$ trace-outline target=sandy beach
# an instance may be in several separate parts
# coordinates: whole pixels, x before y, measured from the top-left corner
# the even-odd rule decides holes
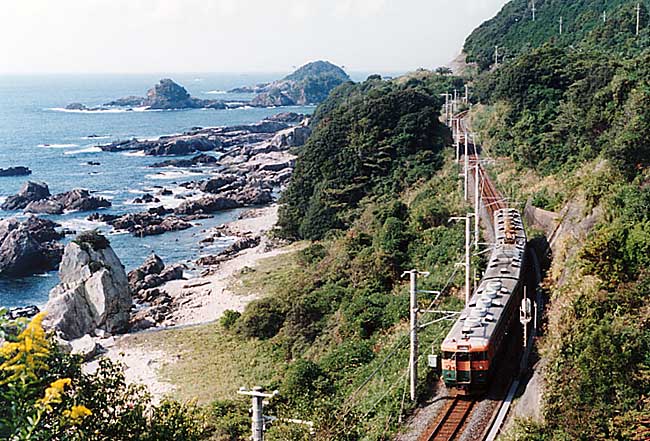
[[[261,236],[260,245],[239,252],[233,258],[226,260],[211,270],[208,276],[170,282],[161,287],[173,297],[178,306],[163,324],[163,328],[152,329],[143,332],[156,332],[161,329],[179,326],[197,325],[218,320],[226,310],[243,311],[246,305],[257,297],[256,295],[244,296],[233,293],[229,288],[240,271],[245,267],[254,267],[259,260],[292,251],[294,247],[271,247],[267,235],[276,223],[278,206],[274,205],[248,210],[242,218],[227,224],[223,229],[237,236]],[[163,364],[173,362],[167,354],[158,350],[149,350],[131,342],[133,334],[127,334],[115,338],[107,346],[107,357],[124,365],[127,381],[146,385],[156,401],[173,390],[175,386],[165,382],[159,378],[158,371]]]

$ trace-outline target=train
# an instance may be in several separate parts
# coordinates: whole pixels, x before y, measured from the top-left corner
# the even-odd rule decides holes
[[[519,311],[525,291],[526,282],[524,276],[527,263],[527,238],[520,213],[514,208],[503,208],[494,211],[495,244],[491,253],[484,276],[471,298],[441,345],[441,377],[447,387],[457,395],[474,395],[486,392],[491,380],[512,339],[508,338],[519,322]]]

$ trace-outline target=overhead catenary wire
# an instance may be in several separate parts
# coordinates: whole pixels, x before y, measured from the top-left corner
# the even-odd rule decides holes
[[[358,395],[371,381],[381,370],[398,352],[408,341],[408,334],[403,334],[398,340],[390,351],[380,363],[346,400],[343,405],[343,414],[340,416],[332,429],[336,429],[339,425],[344,424],[345,417],[348,416],[354,407],[354,400]],[[434,305],[438,298],[449,289],[459,271],[458,267],[454,267],[452,274],[447,280],[443,288],[438,296],[432,300],[422,316],[423,317],[428,314],[432,314],[430,310]],[[372,407],[372,409],[383,400],[388,393],[386,391]],[[418,362],[422,359],[422,354],[420,354],[417,359]],[[403,375],[408,375],[408,368],[407,368]],[[335,433],[338,433],[344,427],[340,427]],[[391,389],[395,387],[392,385]]]

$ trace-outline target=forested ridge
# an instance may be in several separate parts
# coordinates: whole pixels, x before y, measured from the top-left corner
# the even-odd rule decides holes
[[[641,1],[640,32],[636,36],[636,1],[536,1],[537,17],[533,23],[529,2],[513,0],[495,17],[475,30],[465,44],[468,60],[478,62],[480,72],[473,79],[472,88],[476,105],[470,115],[488,154],[501,159],[500,183],[517,199],[554,212],[573,230],[570,237],[560,239],[545,285],[551,300],[541,350],[544,362],[543,421],[523,420],[508,434],[510,440],[582,440],[603,439],[646,440],[650,435],[650,314],[648,309],[650,249],[650,33],[646,5]],[[496,44],[508,55],[496,70],[490,69]],[[563,16],[563,35],[559,35],[559,16]]]
[[[507,62],[547,43],[576,51],[595,50],[614,56],[628,56],[642,52],[650,41],[649,16],[646,2],[633,0],[535,0],[512,0],[505,5],[495,17],[483,23],[469,35],[464,44],[464,51],[467,55],[467,61],[477,63],[481,71],[486,70],[495,63],[495,46],[499,47],[499,60]],[[636,8],[639,3],[641,7],[640,16],[640,36],[636,38]],[[536,10],[534,22],[532,15],[533,2]],[[562,23],[562,34],[560,34],[560,19]]]

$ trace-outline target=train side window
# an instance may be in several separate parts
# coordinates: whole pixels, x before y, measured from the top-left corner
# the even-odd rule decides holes
[[[465,352],[458,352],[457,355],[457,360],[460,361],[470,361],[470,354]]]
[[[488,357],[487,356],[487,352],[477,352],[472,354],[472,361],[487,361]]]

